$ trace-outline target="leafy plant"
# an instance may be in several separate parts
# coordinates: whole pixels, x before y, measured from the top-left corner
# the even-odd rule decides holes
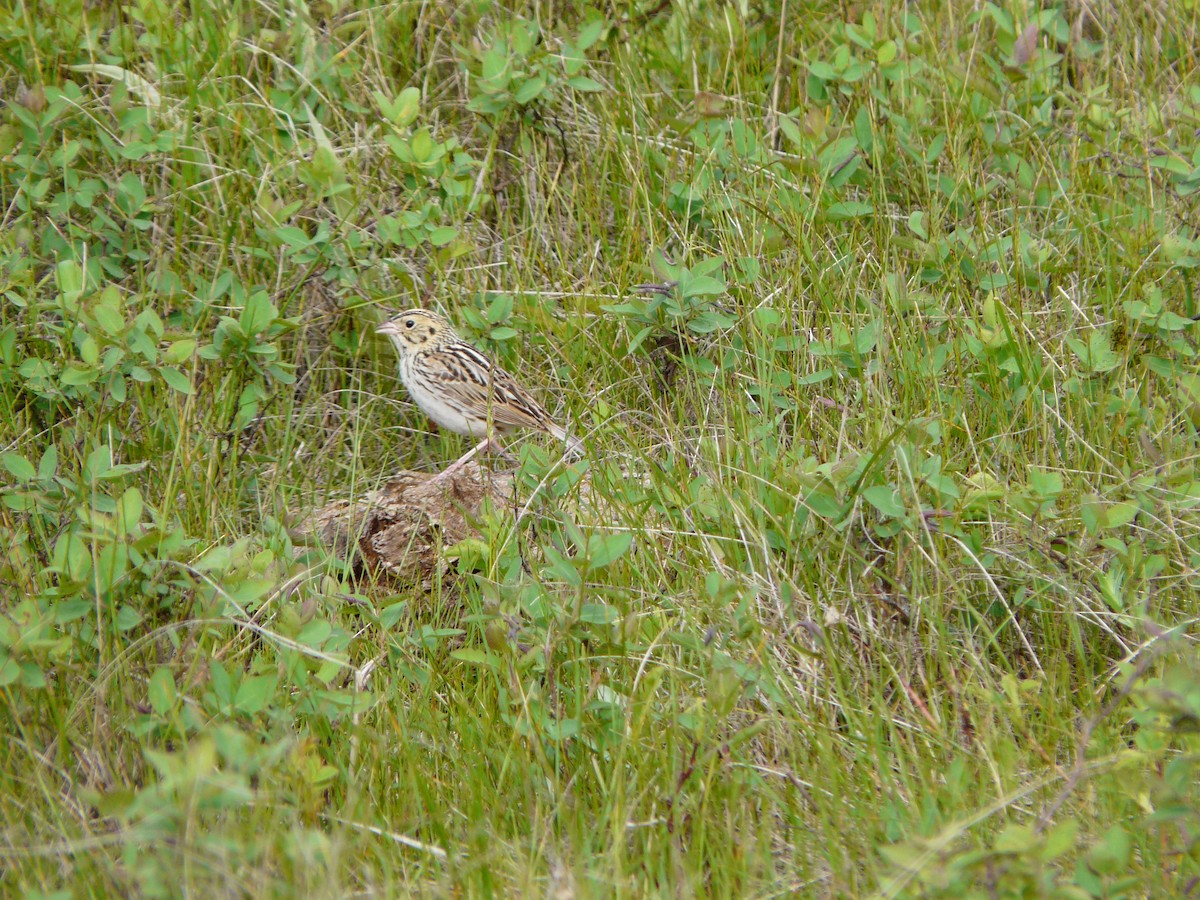
[[[608,27],[604,19],[592,18],[583,25],[573,41],[563,41],[560,52],[552,53],[548,46],[547,36],[536,21],[517,17],[507,17],[496,24],[495,29],[477,50],[463,51],[464,63],[472,74],[473,95],[468,104],[469,109],[499,123],[510,113],[523,113],[539,106],[552,104],[563,94],[575,91],[587,93],[604,90],[602,85],[583,73],[586,63],[586,52],[601,39]]]
[[[735,319],[719,307],[712,298],[725,292],[726,284],[723,272],[725,261],[723,257],[708,257],[690,268],[680,264],[672,264],[659,253],[656,257],[656,269],[670,280],[664,284],[644,286],[649,299],[634,298],[622,303],[605,306],[606,311],[628,319],[632,326],[641,326],[630,341],[627,352],[633,354],[653,333],[674,334],[682,331],[697,335],[703,335],[733,326]]]

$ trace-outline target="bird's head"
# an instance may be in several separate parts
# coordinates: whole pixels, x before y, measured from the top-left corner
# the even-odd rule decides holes
[[[390,338],[398,350],[402,354],[428,349],[454,336],[452,329],[447,320],[438,314],[419,309],[412,309],[401,313],[378,327],[376,332]]]

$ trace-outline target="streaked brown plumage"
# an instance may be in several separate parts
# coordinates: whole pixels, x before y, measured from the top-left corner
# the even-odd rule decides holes
[[[553,421],[539,403],[507,373],[473,346],[459,338],[447,320],[436,314],[418,308],[401,313],[378,328],[377,332],[390,337],[399,354],[401,379],[418,407],[440,426],[456,433],[483,439],[481,443],[439,475],[439,479],[447,477],[479,452],[489,447],[500,447],[495,434],[505,434],[522,427],[535,428],[568,443],[570,452],[578,452],[581,444]]]

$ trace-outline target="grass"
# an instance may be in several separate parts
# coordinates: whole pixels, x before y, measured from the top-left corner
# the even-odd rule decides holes
[[[120,5],[25,0],[0,22],[0,630],[0,709],[8,751],[0,775],[0,890],[16,895],[253,895],[1182,896],[1196,887],[1198,526],[1196,314],[1200,8],[1186,0],[1099,9],[1087,4],[607,4],[253,4],[213,0],[181,10],[156,0]],[[434,434],[399,385],[393,349],[372,332],[390,309],[438,307],[540,396],[589,448],[577,464],[534,435],[519,440],[522,523],[498,509],[421,584],[362,581],[291,527],[331,499],[363,496],[402,468],[434,470],[466,448],[459,437]]]

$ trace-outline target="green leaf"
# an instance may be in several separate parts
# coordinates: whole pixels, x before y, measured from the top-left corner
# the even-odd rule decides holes
[[[123,542],[113,542],[102,545],[96,556],[94,567],[95,586],[102,593],[112,590],[123,578],[129,567],[128,549]],[[135,621],[127,627],[133,627],[137,622]],[[118,620],[118,627],[122,630],[121,624]],[[137,621],[141,621],[139,613]]]
[[[911,213],[908,220],[908,227],[913,233],[923,240],[928,240],[928,234],[925,222],[925,212],[918,210]]]
[[[627,349],[627,354],[633,354],[654,330],[653,326],[645,326],[638,332],[630,343]]]
[[[452,226],[440,226],[429,232],[429,240],[432,245],[436,247],[446,246],[458,236],[458,229]]]
[[[37,474],[38,479],[44,481],[50,480],[56,473],[58,465],[58,455],[55,445],[50,444],[44,452],[39,462]]]
[[[1129,863],[1132,847],[1132,842],[1128,833],[1120,825],[1114,825],[1092,846],[1087,855],[1088,862],[1093,869],[1102,874],[1113,874],[1124,871]]]
[[[725,265],[725,257],[718,255],[706,258],[695,264],[692,268],[690,273],[693,278],[697,278],[701,276],[719,276],[724,269]],[[660,255],[655,253],[656,258]]]
[[[16,368],[18,364],[16,352],[16,328],[11,325],[0,331],[0,365],[10,368]],[[16,292],[6,292],[7,298],[12,302]],[[19,307],[23,305],[22,303],[13,303]]]
[[[247,677],[239,684],[234,697],[233,706],[237,710],[248,715],[253,715],[261,711],[274,694],[278,676],[274,675],[264,675]]]
[[[586,50],[594,44],[602,35],[607,25],[606,19],[597,18],[583,26],[579,33],[576,44],[579,50]]]
[[[452,658],[474,665],[480,665],[495,668],[497,667],[497,659],[493,654],[477,648],[462,648],[449,653]]]
[[[302,230],[293,226],[280,226],[272,229],[271,234],[278,240],[286,245],[297,249],[301,249],[309,246],[314,241]]]
[[[6,658],[0,664],[0,686],[6,686],[15,682],[21,673],[20,665],[13,658]]]
[[[55,271],[56,285],[60,293],[73,299],[77,299],[83,288],[84,280],[83,270],[75,260],[65,260],[57,264]]]
[[[573,562],[565,557],[554,548],[547,544],[542,546],[542,551],[547,563],[547,572],[554,577],[575,588],[582,587],[582,579],[579,572]]]
[[[80,356],[83,361],[90,366],[95,366],[99,361],[99,348],[97,343],[91,335],[88,335],[81,344],[80,349]]]
[[[114,626],[117,632],[121,633],[129,631],[138,626],[143,619],[142,614],[135,608],[129,605],[122,605],[118,611],[114,619]]]
[[[191,359],[195,351],[197,340],[188,338],[175,341],[169,346],[163,354],[163,361],[168,364],[177,365]]]
[[[1038,498],[1051,500],[1058,497],[1063,492],[1063,478],[1059,472],[1030,469],[1028,482],[1031,492]]]
[[[419,88],[411,86],[401,91],[397,98],[394,111],[393,122],[402,127],[406,127],[416,119],[420,109],[421,94]]]
[[[37,477],[37,472],[32,464],[22,456],[14,453],[5,453],[0,456],[0,461],[9,472],[19,482],[27,482],[34,481]]]
[[[514,301],[511,295],[506,293],[497,293],[492,296],[485,314],[485,318],[489,324],[496,325],[505,321],[511,316],[514,306]]]
[[[193,386],[191,380],[177,368],[170,366],[161,366],[156,369],[167,385],[180,393],[187,395],[191,395],[193,391]]]
[[[831,81],[837,79],[837,72],[829,63],[818,60],[808,64],[808,70],[814,77],[823,81]]]
[[[92,563],[91,554],[87,545],[77,532],[71,531],[59,537],[55,544],[52,556],[52,563],[54,568],[65,575],[68,579],[78,581],[83,579],[90,572]]]
[[[801,147],[805,146],[805,141],[798,125],[791,117],[785,115],[781,115],[778,120],[778,124],[781,131],[791,144],[795,147]]]
[[[1068,345],[1089,373],[1106,373],[1116,368],[1122,363],[1122,357],[1112,350],[1108,330],[1104,328],[1097,328],[1090,331],[1086,345],[1076,337],[1067,340]]]
[[[171,670],[165,666],[157,668],[148,681],[148,699],[151,707],[158,715],[164,715],[174,708],[177,700],[177,693]]]
[[[133,532],[140,521],[144,508],[143,500],[140,493],[136,487],[128,487],[118,501],[115,515],[117,526],[121,533],[127,535]]]
[[[698,334],[705,334],[732,327],[736,322],[735,318],[715,310],[709,310],[688,321],[688,329]]]
[[[833,369],[823,368],[810,373],[800,376],[796,380],[796,384],[800,386],[807,386],[820,383],[829,380],[834,377]]]
[[[685,283],[681,285],[681,293],[686,297],[714,295],[725,292],[726,286],[724,280],[704,275],[687,279]]]
[[[603,85],[588,76],[578,75],[568,79],[567,84],[575,90],[583,92],[600,92],[604,90]]]
[[[1034,832],[1033,825],[1026,823],[1008,823],[996,837],[994,847],[999,852],[1020,854],[1027,853],[1040,843],[1040,837]]]
[[[889,485],[876,485],[865,489],[862,493],[863,498],[872,506],[882,514],[892,518],[900,518],[906,515],[906,509],[896,489]]]
[[[380,625],[386,629],[390,629],[396,626],[403,617],[408,607],[408,601],[403,600],[391,604],[386,607],[380,612],[379,619]]]
[[[124,403],[127,396],[127,388],[124,375],[118,371],[111,372],[111,374],[107,384],[107,388],[110,394],[117,403]]]
[[[1124,501],[1110,504],[1106,510],[1107,525],[1111,528],[1122,527],[1128,524],[1136,517],[1140,510],[1140,506],[1135,501]]]
[[[1043,861],[1051,861],[1063,855],[1074,847],[1079,829],[1078,821],[1072,819],[1065,819],[1057,824],[1044,834],[1038,854]]]
[[[403,90],[393,102],[378,90],[372,93],[377,105],[386,118],[393,124],[402,128],[408,126],[418,116],[420,103],[420,90],[415,87],[408,87]]]
[[[514,94],[514,100],[519,104],[523,105],[527,104],[539,96],[545,89],[547,82],[545,75],[540,74],[527,79],[519,86]]]
[[[601,625],[607,625],[619,619],[619,611],[607,604],[601,603],[584,603],[581,608],[579,617],[580,621],[590,624]]]
[[[248,298],[239,318],[240,327],[246,335],[254,335],[266,330],[278,314],[277,309],[270,301],[266,293],[260,291],[253,294]]]
[[[826,216],[830,222],[837,222],[872,215],[875,211],[874,205],[866,201],[842,201],[831,205],[826,211]]]
[[[100,372],[95,369],[89,368],[82,368],[72,363],[60,376],[60,383],[65,386],[78,386],[92,383],[100,378]]]
[[[223,545],[218,545],[207,551],[203,556],[192,563],[192,568],[199,572],[219,572],[229,568],[234,558],[234,552],[236,548],[240,559],[242,549]]]
[[[428,162],[434,151],[434,144],[432,136],[428,128],[422,127],[412,137],[409,143],[413,159],[416,163],[423,163]]]
[[[587,549],[587,556],[590,571],[607,567],[624,555],[631,547],[634,535],[630,532],[622,532],[597,539],[594,535],[588,542]]]
[[[327,620],[320,618],[313,618],[296,637],[297,642],[306,646],[319,649],[332,633],[332,626]]]

